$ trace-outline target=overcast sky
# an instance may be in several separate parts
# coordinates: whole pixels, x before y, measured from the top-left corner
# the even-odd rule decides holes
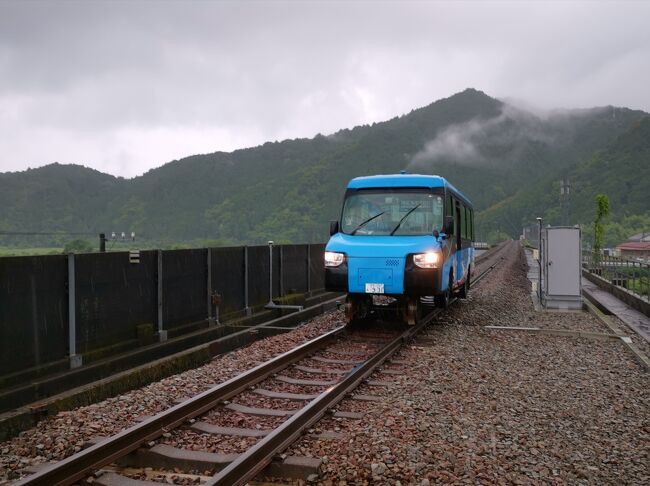
[[[472,86],[500,98],[515,98],[543,108],[618,105],[650,111],[650,2],[581,3],[392,2],[278,2],[32,1],[0,1],[0,171],[24,170],[53,162],[81,164],[128,178],[183,156],[251,146],[269,141],[331,133],[338,129],[390,118]]]

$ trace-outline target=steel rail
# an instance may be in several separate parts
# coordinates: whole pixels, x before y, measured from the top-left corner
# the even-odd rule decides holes
[[[218,403],[234,396],[305,356],[318,350],[345,331],[345,327],[341,326],[255,367],[94,445],[17,482],[16,486],[65,486],[70,485],[99,469],[196,416],[200,415],[215,407]],[[311,425],[321,418],[327,411],[353,390],[404,343],[413,337],[444,310],[440,308],[434,310],[418,323],[391,341],[375,355],[357,367],[338,384],[325,391],[223,470],[206,484],[211,485],[242,485],[262,470],[278,452],[284,450]],[[471,281],[476,283],[497,266],[499,259]],[[489,255],[485,254],[486,259],[501,253],[496,252]]]
[[[500,263],[501,259],[499,259],[490,265],[476,277],[472,279],[471,283],[474,285],[480,281],[482,279],[489,273]]]
[[[135,450],[145,443],[158,437],[188,420],[213,408],[221,401],[226,400],[309,354],[314,352],[326,345],[343,332],[345,328],[341,326],[230,379],[206,391],[92,446],[19,481],[15,485],[26,486],[67,486],[100,468]]]
[[[249,449],[205,484],[205,486],[241,486],[254,477],[272,461],[274,457],[301,436],[303,432],[320,419],[326,412],[340,401],[353,390],[402,345],[430,323],[444,309],[438,308],[433,311],[420,322],[392,340],[373,356],[353,369],[342,381],[322,393],[263,439]]]
[[[495,259],[495,262],[491,264],[483,271],[478,275],[472,279],[471,283],[476,284],[497,266],[501,261],[504,257],[500,257],[501,253],[508,247],[510,242],[506,241],[493,249],[495,251],[489,250],[477,258],[475,264],[479,264],[485,265],[485,263],[491,259]]]
[[[273,459],[277,455],[298,439],[303,433],[315,423],[331,408],[339,402],[369,376],[391,355],[429,324],[436,317],[445,310],[437,307],[416,325],[408,329],[384,346],[380,351],[360,365],[356,367],[340,382],[326,390],[248,450],[242,454],[205,484],[205,486],[240,486],[252,479],[264,469]],[[496,267],[501,260],[499,259],[473,279],[472,283],[476,283]]]

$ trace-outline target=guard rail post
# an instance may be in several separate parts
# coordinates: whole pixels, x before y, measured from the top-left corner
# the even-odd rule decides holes
[[[69,331],[68,336],[69,364],[71,369],[77,368],[82,365],[82,356],[76,354],[76,288],[75,255],[71,252],[68,256],[68,323]]]
[[[268,241],[269,253],[269,301],[265,307],[267,309],[278,309],[303,310],[303,306],[299,305],[288,305],[276,304],[273,300],[273,251],[274,241]],[[279,291],[281,297],[282,287],[282,264],[281,266],[282,258],[282,246],[280,246],[280,270],[279,268],[280,276],[280,286]]]
[[[167,331],[163,329],[163,254],[162,250],[158,250],[157,253],[157,320],[159,341],[163,342],[167,340]]]
[[[311,297],[311,244],[307,244],[307,255],[306,262],[307,270],[306,268],[307,274],[307,295]]]
[[[249,304],[249,270],[248,246],[244,246],[244,308],[246,316],[251,316],[252,313]]]
[[[267,306],[274,306],[273,297],[273,247],[274,241],[268,241],[269,255],[269,301]]]
[[[539,271],[538,278],[538,294],[539,304],[542,305],[542,225],[543,221],[541,217],[537,217],[538,225],[538,273]]]
[[[211,250],[209,247],[206,249],[207,253],[206,259],[207,273],[207,294],[206,298],[207,304],[207,310],[208,326],[212,327],[215,323],[213,312],[212,291],[212,280],[211,269],[212,263],[211,254]]]
[[[283,278],[284,262],[283,264],[284,253],[284,249],[283,245],[281,245],[277,248],[279,248],[279,267],[278,271],[279,275],[279,297],[285,296],[285,292]]]

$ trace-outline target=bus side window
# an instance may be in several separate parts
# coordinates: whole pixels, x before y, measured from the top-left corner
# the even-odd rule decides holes
[[[460,207],[460,225],[461,237],[462,239],[466,239],[467,235],[466,234],[466,213],[465,215],[466,210],[465,206],[461,204]]]
[[[470,220],[471,236],[472,241],[474,241],[474,227],[473,214],[473,210],[470,210],[469,212],[470,216]]]
[[[454,209],[454,203],[453,198],[450,193],[447,198],[447,201],[445,211],[445,215],[448,216],[455,216]]]

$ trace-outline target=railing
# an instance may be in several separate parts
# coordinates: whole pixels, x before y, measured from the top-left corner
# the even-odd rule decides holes
[[[596,253],[592,251],[583,250],[583,267],[591,273],[596,275],[608,281],[614,285],[625,289],[643,299],[650,301],[650,264],[644,262]]]
[[[100,352],[110,346],[147,345],[156,340],[165,341],[168,337],[195,330],[192,326],[199,323],[209,325],[250,315],[265,308],[285,308],[291,297],[309,295],[324,288],[324,244],[278,245],[271,250],[271,245],[168,250],[155,250],[39,256],[0,257],[0,377],[34,367],[69,359],[71,368],[82,364],[80,356]]]

